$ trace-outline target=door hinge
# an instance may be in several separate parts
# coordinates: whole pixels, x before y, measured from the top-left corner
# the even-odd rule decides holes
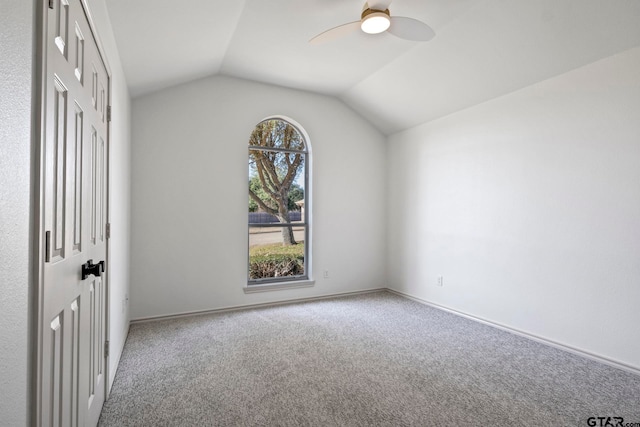
[[[110,239],[111,237],[111,225],[110,223],[106,223],[105,228],[105,234],[107,239]]]
[[[104,356],[105,358],[109,357],[109,353],[110,341],[106,340],[104,346]]]
[[[111,106],[107,106],[107,121],[110,122],[111,122],[112,118],[112,108]]]
[[[54,9],[54,0],[48,0],[48,6],[50,9]]]

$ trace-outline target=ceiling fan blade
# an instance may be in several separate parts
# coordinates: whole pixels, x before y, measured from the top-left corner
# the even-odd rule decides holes
[[[405,17],[391,16],[391,25],[387,31],[396,36],[403,39],[415,41],[429,41],[435,37],[435,32],[430,26],[416,19]]]
[[[360,21],[356,21],[338,26],[325,31],[317,35],[308,42],[315,45],[326,42],[331,41],[344,36],[359,29],[360,27]]]
[[[380,10],[383,11],[387,9],[390,5],[392,1],[393,0],[372,0],[368,1],[368,8],[376,10]]]

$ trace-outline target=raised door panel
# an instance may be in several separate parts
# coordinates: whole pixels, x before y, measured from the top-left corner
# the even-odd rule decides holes
[[[69,312],[70,314],[70,350],[69,354],[70,360],[70,380],[69,401],[70,415],[69,426],[76,427],[80,425],[80,381],[81,335],[81,318],[82,298],[78,296],[71,304]]]
[[[83,161],[84,139],[84,112],[76,100],[75,105],[74,127],[75,131],[72,141],[73,145],[69,151],[69,164],[72,165],[70,172],[71,178],[72,201],[71,205],[72,211],[72,249],[74,256],[82,252],[83,229],[82,225],[83,181]]]
[[[68,40],[69,20],[69,4],[68,0],[54,0],[53,5],[55,12],[55,19],[54,23],[55,27],[55,35],[54,42],[60,53],[67,59],[68,53],[68,49],[67,44]]]
[[[75,27],[75,66],[74,73],[78,81],[82,84],[84,83],[85,53],[84,55],[85,45],[85,39],[79,23],[76,20]]]
[[[51,338],[50,345],[50,356],[49,361],[50,365],[48,383],[50,388],[50,392],[52,397],[49,402],[47,422],[51,427],[64,426],[64,418],[63,420],[65,398],[64,393],[64,346],[64,311],[57,314],[50,322],[50,328],[48,332]]]
[[[65,258],[66,230],[66,202],[67,198],[65,173],[67,164],[67,122],[68,90],[60,78],[56,75],[53,80],[52,111],[50,125],[50,133],[45,145],[45,186],[46,208],[45,212],[46,242],[46,252],[45,257],[48,262],[57,262]]]

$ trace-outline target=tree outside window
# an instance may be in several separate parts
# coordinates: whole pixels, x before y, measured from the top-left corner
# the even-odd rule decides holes
[[[248,218],[249,222],[249,285],[303,279],[307,278],[305,261],[308,257],[308,223],[306,210],[307,164],[308,151],[306,142],[301,132],[292,124],[282,119],[272,118],[260,122],[253,131],[249,140]]]

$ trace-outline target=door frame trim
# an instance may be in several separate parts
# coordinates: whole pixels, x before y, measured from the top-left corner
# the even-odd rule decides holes
[[[28,348],[30,356],[27,378],[29,386],[27,397],[28,420],[32,426],[39,426],[41,418],[41,389],[42,327],[45,247],[44,234],[43,148],[46,141],[46,94],[47,60],[48,0],[33,0],[33,44],[32,93],[31,190],[29,268],[29,302],[28,329],[29,333]],[[112,104],[112,71],[101,39],[87,0],[79,0],[86,17],[100,56],[104,64],[108,79],[106,108]],[[110,247],[110,238],[106,238],[106,280],[104,280],[105,292],[105,340],[110,340],[110,275],[111,271],[109,259]],[[110,180],[111,122],[107,120],[106,187],[106,223],[111,223],[110,204]],[[105,360],[105,401],[108,397],[110,389],[110,355]]]
[[[41,386],[41,342],[42,294],[44,263],[44,226],[43,179],[43,164],[42,149],[45,139],[45,127],[46,55],[46,40],[47,34],[46,9],[48,5],[46,1],[33,0],[34,14],[32,101],[31,176],[31,195],[32,207],[30,211],[31,240],[30,245],[30,261],[29,318],[29,341],[30,367],[28,374],[30,387],[27,405],[30,425],[38,427],[41,414],[40,390]]]

